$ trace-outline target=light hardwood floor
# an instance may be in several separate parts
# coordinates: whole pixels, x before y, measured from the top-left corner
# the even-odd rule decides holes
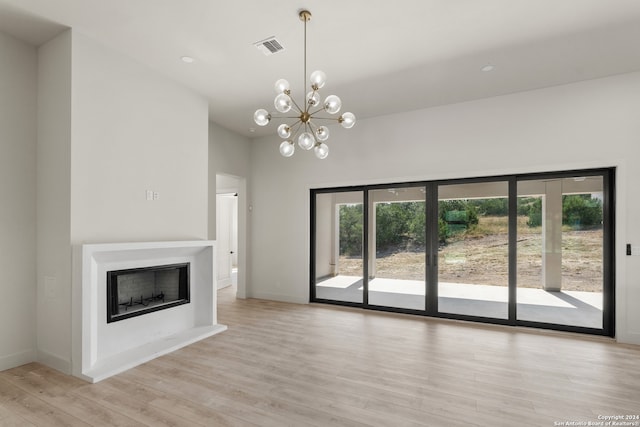
[[[542,332],[397,315],[321,305],[299,305],[253,300],[234,300],[229,288],[220,292],[219,321],[230,326],[227,331],[93,385],[34,363],[0,373],[0,426],[83,426],[90,425],[143,426],[229,426],[328,426],[552,426],[569,421],[598,422],[598,416],[640,415],[640,347],[619,345],[610,340],[550,332]]]

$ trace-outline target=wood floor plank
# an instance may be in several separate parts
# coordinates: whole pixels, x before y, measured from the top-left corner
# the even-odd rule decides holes
[[[34,425],[23,418],[18,416],[16,413],[7,406],[0,400],[0,426],[6,427],[21,426],[30,427]],[[0,387],[8,387],[7,385],[3,385],[2,381],[0,379]]]
[[[0,426],[5,427],[31,427],[35,425],[20,417],[12,415],[6,417],[0,418]]]
[[[227,331],[181,349],[96,384],[89,384],[36,363],[0,372],[0,425],[141,426],[351,426],[550,426],[559,421],[598,421],[598,415],[640,414],[640,346],[620,345],[609,339],[534,330],[474,324],[314,304],[300,305],[258,300],[236,300],[229,287],[219,293],[218,321],[229,326]]]
[[[206,375],[196,374],[175,365],[163,366],[163,360],[156,360],[127,373],[130,380],[142,385],[161,390],[170,397],[172,392],[177,392],[186,399],[195,404],[213,408],[223,414],[226,413],[245,422],[262,425],[267,421],[271,424],[276,425],[288,422],[288,418],[272,412],[266,411],[261,407],[263,401],[267,399],[273,386],[266,384],[255,384],[246,379],[242,379],[242,384],[238,384],[234,381],[228,379],[223,371],[218,370],[211,372]],[[171,381],[166,380],[171,377]],[[229,408],[234,408],[230,412]]]
[[[4,378],[0,378],[0,405],[12,412],[14,417],[26,420],[26,422],[36,425],[65,426],[79,427],[84,426],[89,426],[89,424],[79,419],[68,414],[63,408],[52,405],[37,397],[15,386]]]
[[[39,365],[29,366],[27,365],[11,371],[6,377],[8,381],[24,391],[38,398],[52,406],[63,408],[66,413],[91,425],[130,426],[138,425],[133,419],[123,416],[119,413],[107,409],[100,403],[73,392],[76,388],[86,385],[84,381],[53,371],[45,370]]]
[[[144,375],[137,374],[136,380],[143,382],[156,381],[171,373],[173,380],[171,385],[196,396],[214,396],[213,400],[208,398],[207,405],[232,405],[236,408],[240,405],[252,411],[259,410],[261,415],[258,419],[254,417],[246,418],[246,411],[243,416],[246,421],[264,423],[265,418],[273,421],[280,418],[280,422],[289,422],[297,420],[301,424],[321,426],[333,424],[338,420],[340,425],[363,425],[323,411],[317,407],[284,398],[279,394],[279,387],[282,383],[283,378],[256,375],[256,371],[250,372],[246,370],[239,374],[229,370],[218,372],[202,377],[198,372],[208,371],[206,368],[196,369],[171,369],[175,364],[171,363],[164,367],[161,366],[166,360],[158,360],[147,365]],[[189,366],[194,366],[191,359]]]

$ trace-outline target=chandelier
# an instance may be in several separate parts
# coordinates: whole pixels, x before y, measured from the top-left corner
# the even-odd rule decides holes
[[[326,74],[318,69],[309,76],[311,90],[307,92],[304,102],[298,103],[291,97],[290,83],[284,79],[277,80],[274,87],[277,94],[274,101],[274,106],[278,113],[293,115],[276,116],[264,109],[258,109],[254,114],[254,122],[260,126],[266,126],[273,119],[287,119],[290,123],[283,123],[278,126],[277,133],[284,141],[280,144],[280,153],[285,157],[291,157],[294,153],[296,139],[300,148],[307,150],[313,149],[316,156],[320,159],[325,159],[329,153],[329,148],[325,142],[329,137],[329,129],[324,125],[318,125],[318,121],[336,121],[347,129],[354,126],[356,118],[353,113],[346,112],[335,118],[323,114],[336,115],[340,110],[343,104],[337,95],[328,95],[322,104],[319,90],[324,87],[326,80]],[[303,10],[299,12],[299,19],[304,22],[304,82],[307,76],[307,23],[311,18],[311,13],[307,10]]]

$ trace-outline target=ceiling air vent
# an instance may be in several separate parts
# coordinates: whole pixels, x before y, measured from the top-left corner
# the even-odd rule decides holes
[[[280,43],[275,37],[271,37],[264,40],[253,43],[258,49],[268,56],[275,54],[284,50],[284,47]]]

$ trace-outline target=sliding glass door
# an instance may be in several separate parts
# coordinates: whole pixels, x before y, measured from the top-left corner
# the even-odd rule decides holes
[[[311,222],[311,300],[359,306],[372,309],[502,324],[528,326],[605,335],[614,334],[614,169],[590,170],[367,186],[332,189],[311,190],[312,217]]]
[[[603,327],[604,290],[605,277],[603,268],[605,264],[604,182],[603,176],[578,176],[542,178],[518,181],[518,233],[517,256],[518,261],[517,318],[526,321],[558,324],[599,329]]]
[[[420,310],[425,310],[426,285],[425,278],[426,237],[425,186],[417,187],[398,187],[369,190],[369,263],[368,302],[372,305]]]
[[[508,192],[508,181],[491,181],[487,182],[438,185],[438,227],[439,231],[438,266],[438,312],[481,317],[507,319],[509,295],[508,285],[509,261],[508,221],[509,217]]]
[[[314,286],[312,291],[318,299],[356,303],[363,303],[364,260],[363,256],[364,244],[364,220],[363,191],[347,191],[345,192],[333,192],[317,194],[314,200],[315,210],[315,219],[314,247],[315,259],[313,263],[314,269]]]

